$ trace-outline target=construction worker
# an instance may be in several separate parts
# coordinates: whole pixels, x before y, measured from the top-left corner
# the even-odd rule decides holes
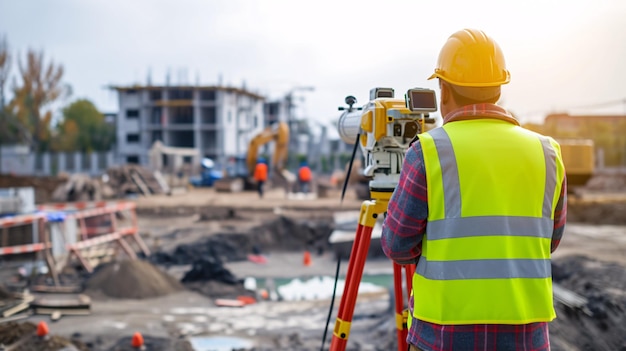
[[[382,248],[386,255],[399,264],[417,264],[412,283],[413,291],[410,299],[407,342],[412,350],[516,350],[537,351],[550,349],[548,323],[556,317],[552,301],[551,253],[556,249],[563,234],[566,218],[566,182],[559,144],[551,138],[523,129],[512,115],[496,104],[500,97],[500,86],[509,83],[510,78],[500,46],[481,30],[465,29],[451,35],[440,52],[436,69],[429,79],[438,78],[440,90],[440,110],[443,117],[443,126],[420,135],[407,151],[398,184],[390,199],[382,233]]]
[[[308,165],[306,161],[301,161],[300,166],[298,173],[298,179],[299,183],[300,191],[304,193],[308,193],[310,188],[310,183],[312,179],[312,172]]]
[[[268,174],[268,168],[265,159],[259,158],[255,167],[254,174],[254,179],[257,183],[257,187],[258,193],[260,198],[263,198],[264,192],[264,185],[267,180]]]

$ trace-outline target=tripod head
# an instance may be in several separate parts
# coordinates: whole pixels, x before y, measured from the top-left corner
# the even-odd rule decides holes
[[[408,90],[404,99],[395,99],[393,88],[372,88],[370,92],[370,101],[362,107],[358,108],[353,107],[357,100],[352,96],[346,97],[345,102],[350,106],[338,108],[342,113],[338,122],[338,132],[344,142],[355,145],[353,160],[357,147],[361,148],[364,160],[363,174],[371,179],[369,183],[370,190],[374,192],[393,192],[398,182],[400,173],[406,152],[413,141],[417,139],[418,134],[426,130],[426,124],[434,124],[435,120],[429,117],[429,113],[437,111],[436,97],[434,90],[417,88]]]

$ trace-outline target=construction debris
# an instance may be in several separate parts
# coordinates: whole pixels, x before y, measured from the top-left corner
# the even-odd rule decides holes
[[[152,172],[148,169],[138,165],[122,165],[124,166],[112,167],[107,170],[108,184],[112,189],[115,189],[115,198],[122,198],[130,194],[135,194],[147,196],[154,194],[160,194],[169,193],[170,190],[159,171]]]
[[[99,201],[103,199],[112,198],[114,193],[110,186],[103,183],[100,179],[89,177],[91,176],[84,174],[76,173],[69,176],[66,182],[56,188],[52,195],[52,201],[57,202],[91,201]]]
[[[553,279],[557,283],[556,298],[557,302],[556,306],[558,318],[550,324],[550,337],[555,351],[574,350],[626,350],[626,294],[626,272],[623,266],[616,263],[598,261],[584,256],[570,256],[553,262]],[[563,294],[564,288],[570,293]],[[564,295],[566,303],[562,303]]]
[[[13,322],[0,324],[0,345],[3,345],[7,350],[16,351],[62,351],[87,351],[91,350],[81,343],[72,341],[61,337],[47,335],[42,337],[37,335],[37,325],[30,322],[19,323]]]
[[[132,194],[147,196],[155,194],[162,194],[171,192],[169,187],[159,171],[153,172],[148,169],[138,165],[125,165],[123,166],[112,167],[107,170],[106,175],[101,178],[78,173],[70,175],[65,175],[66,181],[55,189],[52,195],[52,201],[57,202],[92,201],[99,201],[107,199],[122,198]]]
[[[49,295],[35,298],[30,305],[34,310],[36,314],[46,314],[51,315],[53,320],[56,320],[60,318],[64,315],[86,315],[91,314],[91,300],[89,296],[82,294],[62,294],[50,296]]]

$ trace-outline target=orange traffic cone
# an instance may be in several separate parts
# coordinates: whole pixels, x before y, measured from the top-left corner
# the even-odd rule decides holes
[[[311,256],[309,251],[305,251],[304,254],[303,264],[306,266],[310,266],[312,263],[312,261]]]
[[[142,335],[138,332],[135,332],[132,338],[131,342],[131,346],[134,348],[139,349],[143,349],[144,344],[144,340]]]
[[[37,327],[36,335],[40,337],[44,337],[48,335],[49,333],[49,329],[46,322],[44,321],[40,321]]]

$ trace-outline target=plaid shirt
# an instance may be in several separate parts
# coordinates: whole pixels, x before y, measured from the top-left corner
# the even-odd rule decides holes
[[[398,185],[388,204],[387,215],[384,222],[381,241],[383,250],[389,258],[400,264],[416,264],[421,254],[421,242],[426,230],[428,211],[426,175],[423,161],[423,152],[420,144],[417,140],[407,152]],[[462,350],[496,350],[545,351],[550,349],[547,322],[522,325],[440,325],[418,320],[413,320],[412,326],[408,333],[407,342],[425,351]],[[517,121],[501,107],[491,104],[477,104],[463,107],[448,114],[444,119],[444,123],[475,118],[494,118],[520,125]],[[566,220],[566,182],[564,181],[556,208],[551,246],[551,252],[556,249],[562,237]],[[411,313],[413,312],[413,298],[408,302]]]

